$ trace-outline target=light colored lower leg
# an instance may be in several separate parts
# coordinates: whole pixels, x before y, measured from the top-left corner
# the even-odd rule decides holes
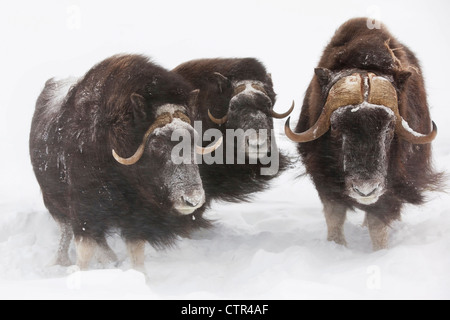
[[[361,227],[367,227],[368,228],[367,214],[366,212],[364,219],[363,223],[362,223]]]
[[[98,246],[95,240],[85,237],[77,237],[75,238],[77,257],[77,265],[81,270],[85,270],[88,268],[94,254]]]
[[[59,223],[60,231],[60,239],[58,248],[55,259],[53,264],[55,265],[68,266],[72,265],[68,253],[71,242],[73,237],[73,233],[72,228],[69,224],[61,223]]]
[[[145,256],[145,241],[127,241],[127,246],[132,265],[133,268],[137,270],[146,273],[144,272],[145,268],[144,266]]]
[[[328,241],[333,241],[338,244],[346,246],[347,244],[345,239],[344,230],[344,225],[346,218],[346,208],[340,205],[331,202],[323,201],[324,208],[324,212],[326,220],[328,231]]]
[[[374,252],[375,251],[386,249],[388,246],[388,227],[383,221],[373,214],[367,213],[366,217],[370,235],[371,237]]]

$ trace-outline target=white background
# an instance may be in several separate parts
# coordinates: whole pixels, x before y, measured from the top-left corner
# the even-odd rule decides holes
[[[35,102],[46,80],[52,77],[81,76],[96,63],[116,53],[141,53],[152,57],[158,64],[170,69],[187,60],[206,57],[255,57],[261,60],[272,74],[278,98],[276,110],[283,113],[295,99],[297,107],[292,118],[298,117],[304,93],[324,48],[340,24],[353,17],[370,16],[382,20],[397,38],[411,48],[422,62],[432,115],[439,128],[439,134],[434,144],[434,158],[437,169],[450,169],[450,113],[447,99],[448,91],[450,22],[448,18],[450,3],[446,1],[296,1],[292,0],[164,1],[18,1],[0,4],[0,145],[3,154],[0,158],[0,298],[219,298],[278,298],[287,299],[310,298],[450,298],[450,202],[447,194],[432,194],[429,203],[420,208],[409,206],[405,208],[403,221],[396,223],[391,231],[391,249],[372,254],[367,229],[360,227],[363,217],[361,212],[351,213],[345,228],[349,244],[348,249],[326,242],[326,227],[317,195],[308,178],[295,179],[304,169],[299,165],[274,182],[272,189],[257,196],[253,203],[234,205],[218,203],[206,215],[217,221],[215,229],[196,233],[192,239],[183,239],[176,248],[160,252],[147,247],[146,266],[150,279],[148,286],[140,274],[130,270],[123,243],[117,238],[111,239],[111,244],[122,260],[117,270],[107,269],[68,276],[64,268],[47,266],[56,250],[58,233],[55,225],[45,208],[29,161],[28,136]],[[293,145],[280,134],[279,143],[282,149],[293,152]],[[277,129],[285,122],[277,120]]]

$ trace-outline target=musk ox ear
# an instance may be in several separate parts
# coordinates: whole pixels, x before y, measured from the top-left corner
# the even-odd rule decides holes
[[[267,73],[266,77],[266,81],[265,82],[271,86],[273,86],[272,75],[271,73]]]
[[[320,84],[322,88],[323,87],[327,86],[331,80],[331,77],[332,73],[329,69],[325,68],[315,68],[315,70],[314,70]]]
[[[397,86],[400,91],[403,90],[404,86],[405,86],[409,78],[411,77],[412,73],[408,71],[399,71],[394,75],[394,79]]]
[[[214,75],[217,81],[219,90],[222,94],[224,90],[228,88],[231,88],[231,82],[228,78],[217,72],[214,72]]]
[[[195,119],[197,118],[198,110],[198,98],[200,91],[200,89],[197,89],[190,92],[188,100],[188,107],[190,111],[191,109],[191,116]]]
[[[139,121],[143,121],[147,118],[146,109],[146,102],[144,97],[134,92],[131,96],[132,106],[133,116],[135,120]]]

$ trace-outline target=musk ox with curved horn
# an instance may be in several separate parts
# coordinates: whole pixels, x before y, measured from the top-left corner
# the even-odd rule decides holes
[[[146,241],[158,247],[172,244],[178,236],[186,236],[195,229],[209,226],[209,222],[202,218],[201,208],[206,200],[198,167],[194,162],[177,164],[172,161],[171,150],[177,143],[171,139],[173,132],[178,129],[187,130],[194,138],[194,130],[191,125],[190,112],[198,94],[183,78],[158,66],[142,55],[117,55],[105,60],[94,67],[78,81],[70,80],[59,81],[49,80],[37,101],[30,134],[30,153],[34,171],[41,188],[45,205],[63,229],[56,264],[70,265],[67,251],[71,240],[74,235],[77,251],[77,265],[83,269],[87,268],[96,250],[112,260],[116,257],[107,244],[106,237],[109,232],[118,230],[126,241],[133,265],[140,270],[144,266],[144,245]],[[192,149],[200,153],[208,152],[202,148]]]
[[[347,244],[342,230],[348,209],[358,208],[365,211],[374,250],[386,248],[388,244],[388,227],[391,222],[400,218],[402,208],[405,203],[420,204],[424,202],[424,191],[435,190],[439,187],[442,175],[433,170],[431,162],[431,144],[437,133],[437,126],[431,121],[421,69],[414,54],[391,35],[383,24],[380,29],[368,29],[367,19],[359,18],[348,21],[339,28],[325,50],[306,93],[299,121],[294,133],[290,128],[288,119],[285,127],[287,136],[298,144],[298,149],[307,172],[311,176],[323,203],[325,216],[328,227],[328,240]]]
[[[281,114],[274,111],[274,107],[276,95],[274,91],[271,75],[267,73],[265,66],[259,60],[252,58],[223,59],[202,59],[186,62],[178,66],[172,71],[182,76],[195,88],[200,90],[198,98],[198,109],[195,114],[195,119],[201,121],[201,135],[211,129],[219,130],[224,139],[220,155],[215,154],[220,160],[209,165],[199,164],[200,170],[205,189],[207,200],[215,198],[234,202],[247,200],[250,194],[263,190],[267,187],[270,180],[275,177],[287,167],[288,159],[278,151],[273,130],[273,118],[280,119],[286,117],[292,112],[294,105],[285,113]],[[240,133],[245,136],[242,140],[231,133]]]

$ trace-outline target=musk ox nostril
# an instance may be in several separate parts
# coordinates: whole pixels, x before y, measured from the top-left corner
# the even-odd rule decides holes
[[[253,147],[254,148],[263,147],[267,145],[267,137],[266,137],[263,135],[262,135],[256,134],[258,135],[253,135],[249,136],[246,142],[247,142],[247,146]]]
[[[200,201],[200,199],[198,199],[187,197],[184,196],[183,198],[183,202],[188,206],[193,207],[197,207],[199,205]]]
[[[191,193],[183,195],[179,200],[177,205],[175,205],[175,209],[180,213],[183,215],[188,215],[193,213],[205,203],[205,195],[203,191],[195,191]]]
[[[198,208],[202,206],[204,204],[205,200],[205,195],[203,191],[195,191],[191,193],[183,195],[181,200],[183,204],[187,207]]]
[[[380,184],[375,185],[377,186],[367,184],[363,184],[361,185],[353,185],[353,190],[359,195],[363,197],[369,197],[375,194],[379,188],[380,186]]]

